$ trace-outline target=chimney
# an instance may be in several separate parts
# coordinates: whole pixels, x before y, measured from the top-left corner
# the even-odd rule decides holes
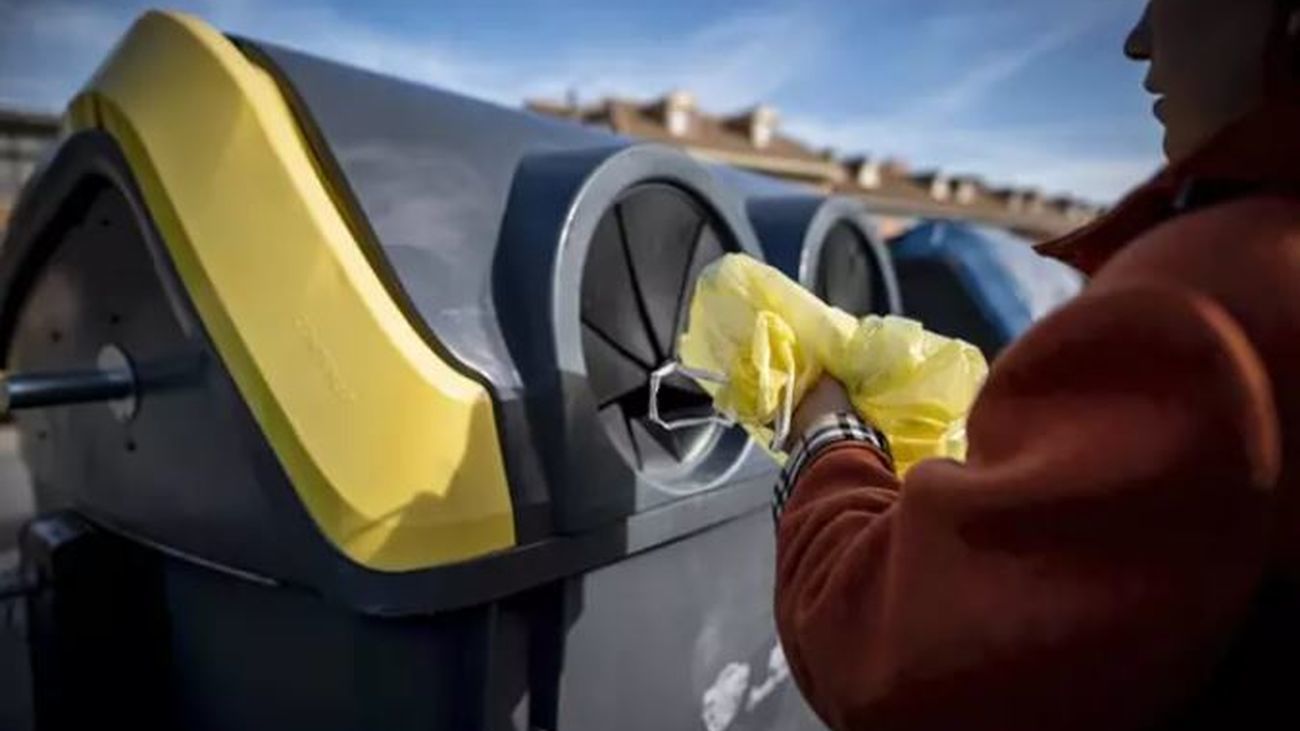
[[[1007,187],[999,190],[995,194],[997,198],[1001,200],[1008,210],[1012,213],[1022,213],[1026,207],[1027,197],[1026,191],[1022,189],[1014,187]]]
[[[748,131],[751,144],[760,149],[768,147],[774,136],[779,120],[779,116],[776,110],[769,106],[760,104],[752,109],[748,115]]]
[[[969,177],[959,177],[952,180],[953,194],[956,202],[961,205],[970,205],[974,203],[980,187],[980,183],[977,179]]]
[[[881,163],[880,170],[882,176],[887,176],[897,178],[907,177],[910,173],[910,166],[905,160],[898,158],[888,158]]]
[[[952,188],[950,179],[941,171],[936,171],[919,176],[919,181],[926,187],[931,198],[937,201],[946,202],[952,198]]]
[[[884,167],[880,161],[867,157],[854,158],[848,162],[849,173],[853,181],[858,187],[866,189],[877,189],[881,187],[882,181],[882,168]]]
[[[1089,205],[1068,195],[1063,195],[1048,201],[1049,207],[1055,212],[1076,223],[1086,221],[1094,215]]]
[[[695,97],[688,92],[680,90],[676,90],[667,94],[662,101],[662,106],[665,126],[673,137],[684,137],[690,133],[696,106]]]
[[[1043,213],[1046,207],[1046,199],[1044,194],[1040,190],[1031,188],[1023,190],[1023,210],[1028,213],[1036,215]]]

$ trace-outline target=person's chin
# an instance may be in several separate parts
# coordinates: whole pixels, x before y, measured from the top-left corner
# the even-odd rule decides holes
[[[1179,134],[1177,129],[1173,129],[1167,120],[1168,100],[1161,96],[1153,106],[1153,115],[1156,122],[1160,125],[1162,136],[1162,148],[1166,161],[1171,163],[1176,161],[1189,152],[1184,135]]]
[[[1176,163],[1194,153],[1199,146],[1199,142],[1190,141],[1185,134],[1178,134],[1177,130],[1171,130],[1167,124],[1164,125],[1163,148],[1164,155],[1168,163]]]

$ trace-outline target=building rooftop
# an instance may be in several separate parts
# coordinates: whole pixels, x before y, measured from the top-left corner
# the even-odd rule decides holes
[[[860,155],[843,158],[781,132],[778,111],[763,104],[728,115],[704,112],[690,92],[676,91],[646,102],[611,97],[591,104],[542,100],[528,102],[527,107],[537,113],[603,127],[621,135],[675,145],[700,158],[728,164],[815,187],[820,191],[859,197],[882,216],[962,219],[1003,227],[1039,240],[1062,235],[1100,214],[1101,207],[1065,195],[1049,199],[1037,190],[991,185],[976,175],[954,175],[941,170],[913,171],[902,161]]]
[[[0,107],[0,131],[9,134],[32,134],[52,136],[57,134],[60,124],[60,119],[58,115],[32,111]]]
[[[691,94],[675,92],[648,103],[611,98],[589,106],[568,105],[544,101],[529,102],[528,107],[535,112],[568,119],[585,124],[605,127],[617,134],[681,146],[701,157],[775,175],[817,183],[838,180],[843,174],[840,164],[833,159],[780,132],[775,110],[760,106],[728,116],[716,116],[700,112]]]
[[[16,197],[24,182],[34,169],[37,161],[46,147],[58,134],[60,126],[60,118],[54,115],[12,109],[0,108],[0,233],[2,233]]]

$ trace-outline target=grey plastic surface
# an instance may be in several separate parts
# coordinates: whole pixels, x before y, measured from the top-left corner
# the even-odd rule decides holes
[[[708,449],[718,437],[716,425],[669,430],[649,419],[650,372],[676,357],[677,340],[688,311],[694,280],[707,264],[736,247],[731,237],[702,203],[680,188],[660,183],[646,183],[627,190],[598,224],[584,272],[581,309],[583,349],[600,418],[620,452],[643,473],[654,473],[687,462]],[[659,407],[667,420],[708,414],[712,411],[711,398],[696,385],[680,377],[666,383],[659,395]]]
[[[297,588],[264,584],[167,556],[86,523],[71,512],[41,518],[24,544],[24,558],[43,586],[32,615],[38,682],[37,709],[54,728],[86,726],[234,731],[407,729],[509,731],[697,730],[706,716],[727,731],[793,731],[821,729],[792,684],[779,650],[770,613],[771,571],[762,557],[772,553],[772,526],[767,513],[752,514],[606,569],[461,610],[427,613],[395,620],[362,616]]]
[[[593,388],[584,341],[591,347],[591,328],[583,324],[582,300],[589,258],[595,256],[596,266],[617,273],[617,257],[605,258],[611,248],[595,243],[610,225],[607,215],[629,191],[649,181],[678,189],[698,200],[733,242],[735,250],[762,256],[737,199],[708,170],[678,151],[647,144],[613,151],[597,150],[550,153],[528,156],[518,170],[502,232],[494,281],[501,327],[526,387],[526,401],[536,448],[547,470],[558,531],[576,532],[686,496],[774,474],[775,465],[751,446],[739,429],[722,433],[715,444],[694,451],[687,460],[659,460],[653,470],[638,469],[611,437],[617,424],[601,421],[599,397]],[[618,327],[640,328],[641,313],[630,306],[606,317]],[[651,327],[642,338],[625,346],[658,355],[662,345]],[[636,285],[611,277],[611,284],[623,287]],[[607,370],[599,378],[613,377]]]
[[[770,516],[758,514],[717,527],[686,542],[675,543],[574,580],[574,619],[568,631],[559,703],[559,728],[640,731],[706,728],[702,719],[709,713],[718,727],[733,731],[823,729],[794,686],[778,643],[771,613],[773,532]]]
[[[771,661],[769,500],[775,469],[737,430],[719,434],[715,446],[662,470],[640,471],[621,456],[600,424],[581,315],[582,290],[599,223],[622,195],[649,182],[690,195],[717,224],[721,246],[762,256],[739,200],[712,173],[678,151],[624,143],[530,150],[505,174],[509,191],[496,210],[438,219],[448,227],[500,216],[490,240],[447,244],[482,281],[459,294],[475,300],[468,327],[428,319],[426,336],[441,349],[444,328],[462,338],[463,365],[489,384],[505,415],[498,427],[511,461],[512,496],[519,505],[554,507],[554,529],[521,534],[521,546],[474,561],[401,574],[369,571],[336,552],[311,521],[198,320],[116,145],[103,133],[82,133],[67,140],[15,217],[0,256],[0,359],[8,366],[61,369],[92,363],[107,342],[118,344],[137,366],[140,383],[139,413],[124,423],[104,403],[63,406],[22,416],[25,457],[36,476],[42,509],[70,508],[159,561],[163,575],[132,578],[159,582],[168,619],[166,647],[178,710],[189,728],[375,727],[517,728],[521,707],[543,719],[593,712],[571,686],[585,671],[565,656],[625,639],[603,634],[629,583],[666,585],[687,574],[693,596],[673,609],[686,638],[720,636],[722,655]],[[594,577],[580,594],[591,610],[550,615],[545,597],[594,571],[622,562],[631,568]],[[797,709],[788,687],[756,705],[755,728],[781,728]],[[700,716],[695,697],[669,699],[655,691],[657,728]],[[680,302],[672,302],[647,331],[652,352],[670,351],[669,319],[679,330]],[[665,659],[702,662],[691,683],[714,674],[711,664],[665,640]],[[520,499],[519,470],[531,457],[546,475]],[[396,279],[411,250],[380,256]],[[646,700],[635,686],[623,690],[629,708]],[[480,373],[472,361],[486,353],[497,359]],[[724,576],[745,555],[752,564]],[[494,380],[506,363],[510,384]],[[717,618],[735,614],[735,627]]]
[[[773,467],[770,462],[745,460],[746,444],[739,434],[664,435],[635,422],[618,430],[587,375],[586,348],[596,352],[616,339],[628,356],[657,366],[671,354],[681,302],[681,269],[663,260],[661,248],[683,237],[677,209],[652,196],[624,209],[619,231],[638,274],[634,283],[601,259],[607,247],[591,247],[593,239],[610,236],[608,214],[630,189],[653,184],[694,199],[732,249],[762,256],[737,200],[707,169],[682,154],[377,75],[266,44],[240,40],[245,52],[279,79],[326,172],[346,206],[378,272],[390,274],[390,288],[425,329],[426,340],[492,391],[518,519],[533,505],[550,504],[552,526],[570,534]],[[600,281],[592,318],[602,318],[603,344],[584,331],[579,298],[588,275]],[[639,334],[630,312],[617,308],[620,292],[639,288],[652,292],[639,300],[652,326]],[[594,377],[601,386],[633,378],[605,359]],[[619,440],[655,452],[652,460],[619,445]],[[522,521],[525,536],[547,535],[548,529],[532,530],[535,521]],[[751,464],[747,472],[735,473],[742,461]]]
[[[677,499],[661,507],[592,526],[575,536],[542,536],[480,560],[419,571],[388,573],[365,570],[336,551],[310,519],[211,344],[171,266],[113,141],[94,131],[70,137],[34,185],[30,203],[17,210],[0,256],[0,355],[8,368],[21,364],[58,369],[92,361],[104,341],[118,342],[138,363],[142,389],[139,412],[129,424],[119,422],[105,403],[70,406],[25,414],[19,422],[24,459],[35,476],[40,511],[72,506],[102,525],[166,552],[227,570],[308,588],[356,611],[374,615],[404,616],[471,606],[604,565],[764,507],[770,498],[771,466],[734,475],[727,488]],[[603,489],[597,474],[576,472],[575,495],[635,497],[635,480],[624,480],[622,491]],[[115,212],[112,237],[98,234],[100,212]],[[608,447],[604,457],[628,469]]]
[[[903,311],[891,255],[878,235],[868,210],[857,201],[842,197],[824,197],[801,194],[772,195],[754,193],[770,189],[749,178],[739,178],[749,194],[746,207],[768,262],[801,283],[829,303],[858,316],[870,314],[897,314]]]
[[[292,524],[280,524],[273,511],[278,496],[296,500],[209,343],[173,273],[164,248],[156,237],[114,145],[104,136],[93,132],[71,138],[34,189],[41,204],[20,208],[0,259],[0,286],[5,300],[0,325],[0,351],[6,369],[23,372],[77,371],[94,365],[105,344],[113,343],[132,356],[142,393],[136,418],[124,423],[116,417],[109,403],[86,403],[17,413],[23,457],[33,476],[39,512],[74,506],[109,524],[119,525],[146,539],[202,554],[213,560],[282,577],[302,576],[302,551],[291,549]],[[320,541],[310,530],[299,537]]]
[[[434,337],[459,363],[485,377],[503,399],[521,386],[498,324],[491,269],[516,168],[526,155],[548,151],[622,147],[629,143],[611,135],[344,65],[267,43],[239,39],[253,59],[267,63],[295,101],[298,120],[323,154],[327,170],[363,213],[356,222],[379,249],[380,258],[372,258],[395,282]]]

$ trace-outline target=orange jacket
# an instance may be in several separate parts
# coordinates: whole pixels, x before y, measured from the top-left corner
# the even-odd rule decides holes
[[[1299,694],[1300,606],[1292,589],[1300,567],[1300,195],[1300,106],[1272,105],[1226,131],[1190,160],[1166,170],[1099,222],[1044,249],[1095,276],[1083,295],[1033,329],[998,360],[969,420],[969,461],[922,463],[901,482],[872,448],[844,442],[817,455],[799,476],[778,527],[776,608],[779,630],[794,676],[816,711],[836,729],[998,729],[1138,729],[1164,725],[1242,727]],[[1287,654],[1291,669],[1283,674],[1259,663]]]

